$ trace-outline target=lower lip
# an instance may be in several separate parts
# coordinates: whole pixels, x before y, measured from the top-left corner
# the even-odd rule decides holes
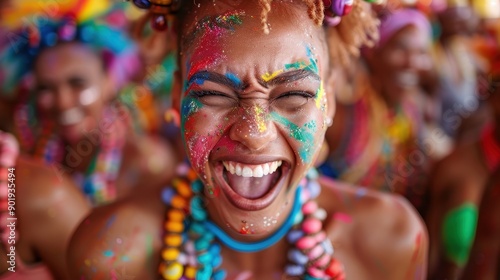
[[[257,199],[248,199],[243,197],[238,194],[231,188],[223,177],[224,168],[222,164],[219,164],[215,169],[217,178],[220,183],[222,190],[230,202],[236,207],[243,210],[250,211],[258,211],[263,209],[269,206],[276,199],[280,192],[285,182],[286,174],[290,170],[283,165],[279,168],[281,168],[281,176],[273,187],[264,196]]]

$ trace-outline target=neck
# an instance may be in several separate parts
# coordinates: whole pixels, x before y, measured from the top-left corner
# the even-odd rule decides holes
[[[226,247],[223,248],[222,253],[226,268],[232,267],[227,271],[230,272],[232,271],[240,273],[246,271],[259,272],[259,276],[253,273],[252,279],[270,279],[269,275],[271,275],[278,271],[282,271],[286,263],[286,256],[283,252],[287,252],[289,245],[286,240],[286,238],[282,238],[279,242],[267,249],[253,253],[243,253],[234,251]]]

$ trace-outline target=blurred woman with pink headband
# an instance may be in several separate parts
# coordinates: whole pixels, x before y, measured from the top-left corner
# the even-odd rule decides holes
[[[427,71],[432,65],[428,54],[431,41],[431,27],[425,16],[417,10],[409,9],[401,9],[383,14],[380,29],[380,40],[374,48],[364,50],[364,64],[360,62],[354,87],[347,93],[350,98],[340,95],[333,127],[326,133],[330,151],[329,159],[319,168],[327,175],[372,189],[394,192],[404,195],[416,206],[421,204],[422,193],[419,188],[422,180],[422,172],[426,169],[428,152],[419,147],[423,128],[423,115],[421,106],[420,75],[422,71]]]

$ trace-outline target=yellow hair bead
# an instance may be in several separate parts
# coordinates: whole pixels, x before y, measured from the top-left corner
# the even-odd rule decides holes
[[[182,277],[183,271],[183,266],[179,263],[177,261],[166,266],[162,273],[163,278],[167,280],[177,280]]]
[[[175,209],[171,209],[169,212],[168,210],[167,219],[172,221],[181,222],[184,220],[185,214],[180,210]]]
[[[172,248],[167,248],[162,251],[162,256],[163,260],[168,261],[173,261],[177,259],[180,253],[178,249]]]
[[[182,222],[177,222],[169,221],[165,223],[165,229],[169,232],[177,233],[181,233],[184,229],[184,226]]]
[[[177,234],[168,234],[164,239],[165,244],[170,247],[177,247],[181,245],[182,243],[182,236]]]
[[[186,198],[188,198],[192,196],[192,191],[189,185],[185,182],[181,180],[177,179],[173,181],[173,185],[174,185],[178,193],[182,196]]]
[[[184,274],[186,277],[191,279],[195,279],[197,270],[196,271],[196,267],[190,266],[189,266],[185,268],[185,270]]]
[[[181,196],[177,195],[172,198],[171,204],[174,208],[181,209],[185,209],[187,207],[187,203],[186,199]]]

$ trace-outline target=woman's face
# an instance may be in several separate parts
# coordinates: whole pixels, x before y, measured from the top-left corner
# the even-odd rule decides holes
[[[407,26],[399,31],[384,45],[380,48],[374,51],[371,58],[369,59],[371,68],[375,76],[382,83],[382,93],[389,103],[398,104],[405,93],[414,92],[419,85],[421,72],[428,70],[432,65],[429,53],[429,40],[428,35],[413,26]]]
[[[68,43],[44,50],[37,58],[34,69],[36,81],[36,93],[37,107],[42,116],[54,122],[56,131],[61,135],[63,139],[71,143],[75,143],[83,138],[85,134],[96,128],[101,117],[104,106],[110,96],[107,76],[103,69],[103,63],[98,56],[85,46],[75,43]]]
[[[211,2],[193,9],[183,30],[181,64],[181,88],[174,97],[174,104],[180,104],[181,126],[188,157],[193,167],[204,183],[208,210],[213,220],[234,235],[243,234],[252,234],[254,238],[259,238],[275,230],[288,215],[297,185],[311,166],[322,144],[326,127],[325,123],[333,114],[333,103],[328,106],[325,88],[328,59],[321,28],[315,26],[307,14],[307,8],[293,5],[285,8],[274,4],[268,20],[271,30],[269,35],[264,34],[260,19],[261,7],[253,1],[246,1],[234,9],[222,12],[216,10],[217,5]]]

